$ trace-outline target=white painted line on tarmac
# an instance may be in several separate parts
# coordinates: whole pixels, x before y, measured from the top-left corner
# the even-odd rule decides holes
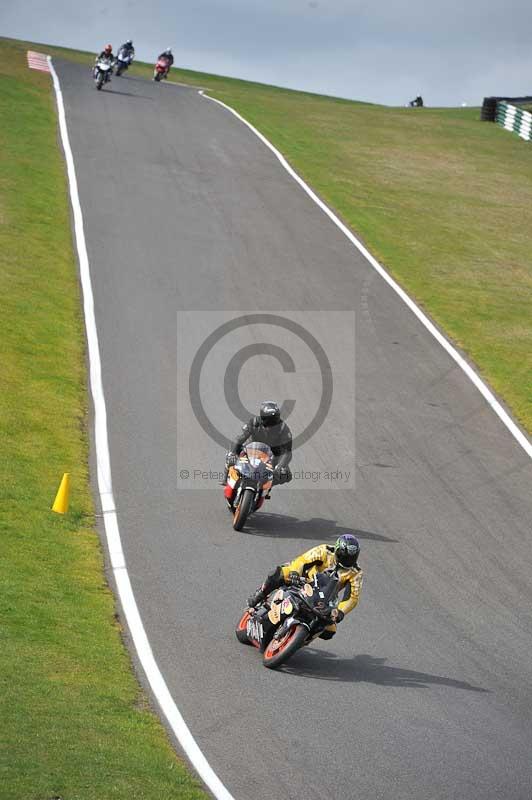
[[[139,658],[151,688],[171,728],[196,771],[217,800],[235,800],[213,771],[192,735],[173,699],[155,659],[138,610],[127,569],[122,547],[112,486],[107,424],[107,415],[102,381],[101,364],[88,257],[84,229],[73,156],[69,140],[64,103],[59,80],[50,56],[48,59],[56,95],[60,132],[66,161],[82,290],[89,360],[90,384],[94,407],[96,456],[98,485],[111,564],[122,608]]]
[[[312,190],[290,165],[285,158],[263,134],[231,107],[219,100],[199,91],[201,96],[223,107],[235,116],[253,132],[274,154],[285,169],[310,197],[335,224],[398,295],[425,327],[441,345],[463,371],[483,396],[489,405],[528,455],[532,459],[532,443],[506,411],[477,373],[407,294],[357,238],[340,220],[334,213]]]

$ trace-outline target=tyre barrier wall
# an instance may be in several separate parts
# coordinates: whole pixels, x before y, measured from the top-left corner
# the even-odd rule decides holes
[[[532,103],[532,97],[509,98],[489,97],[484,99],[480,118],[484,121],[493,121],[510,131],[517,133],[520,137],[527,141],[532,141],[532,114],[513,104],[527,102]]]

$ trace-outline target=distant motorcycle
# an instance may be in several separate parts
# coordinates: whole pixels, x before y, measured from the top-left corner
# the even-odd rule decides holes
[[[233,514],[233,528],[238,531],[242,530],[249,515],[260,508],[270,493],[273,483],[273,453],[268,445],[258,442],[252,442],[244,447],[235,465],[229,468],[224,493],[229,508]]]
[[[101,90],[103,85],[109,81],[112,74],[113,64],[112,59],[101,58],[97,62],[94,68],[93,74],[97,89]]]
[[[117,55],[115,65],[115,74],[119,76],[128,69],[133,60],[133,56],[130,51],[126,48],[120,48]]]
[[[153,79],[158,82],[162,80],[167,78],[170,68],[170,60],[164,57],[160,57],[155,65]]]
[[[237,639],[244,644],[251,644],[263,653],[263,664],[268,668],[275,669],[287,661],[295,652],[315,639],[334,621],[338,602],[339,582],[337,570],[333,569],[318,573],[310,580],[295,573],[291,576],[292,580],[291,585],[273,591],[262,604],[255,608],[246,609],[239,621],[235,631]]]

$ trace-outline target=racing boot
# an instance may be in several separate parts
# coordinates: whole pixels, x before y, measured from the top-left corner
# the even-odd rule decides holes
[[[275,589],[280,587],[283,584],[281,567],[276,567],[267,577],[265,581],[248,600],[248,606],[253,608],[262,603],[263,603],[267,596]]]

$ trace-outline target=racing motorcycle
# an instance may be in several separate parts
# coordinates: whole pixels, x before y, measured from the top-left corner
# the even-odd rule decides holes
[[[104,83],[108,82],[112,74],[112,60],[110,59],[101,58],[97,62],[94,68],[93,74],[97,89],[101,90]]]
[[[170,63],[168,58],[160,57],[155,65],[153,79],[156,81],[160,81],[167,78],[170,68]]]
[[[115,64],[115,73],[118,77],[125,71],[126,71],[132,62],[133,57],[130,51],[125,48],[121,48],[118,52]]]
[[[251,513],[258,510],[269,496],[273,483],[274,474],[272,465],[273,455],[272,451],[268,445],[258,442],[251,442],[243,448],[235,465],[229,468],[224,493],[229,509],[233,514],[233,530],[241,531]]]
[[[315,572],[314,578],[300,577],[298,573],[290,575],[291,585],[273,591],[260,606],[245,610],[236,628],[236,636],[240,643],[254,645],[263,655],[263,665],[273,670],[286,662],[297,650],[310,643],[324,631],[326,627],[334,622],[339,599],[339,580],[336,568],[319,573]]]

